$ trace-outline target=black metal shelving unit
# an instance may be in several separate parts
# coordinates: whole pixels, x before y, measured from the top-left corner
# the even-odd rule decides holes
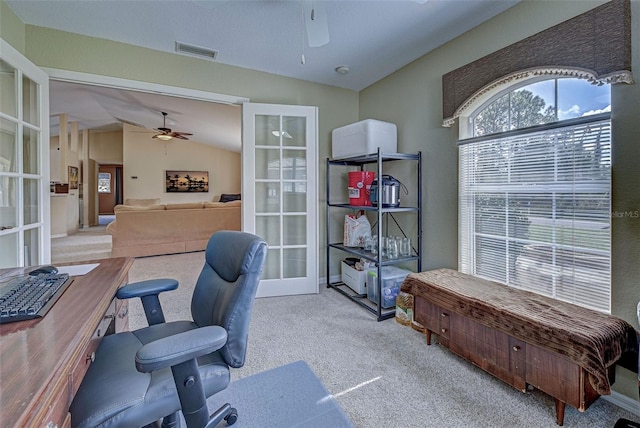
[[[422,235],[422,219],[421,215],[422,199],[421,185],[422,181],[422,158],[421,151],[415,154],[393,153],[383,153],[378,150],[377,154],[339,159],[326,159],[326,235],[327,239],[326,252],[327,267],[326,274],[328,288],[334,289],[362,307],[375,314],[378,322],[395,316],[395,308],[384,309],[381,304],[382,267],[413,262],[417,263],[417,272],[421,271]],[[416,206],[389,208],[366,206],[356,206],[346,203],[331,203],[330,185],[331,179],[331,167],[339,166],[346,167],[358,167],[363,171],[368,164],[377,164],[376,179],[382,178],[384,162],[409,161],[417,164],[417,181],[416,185],[417,197]],[[331,215],[333,210],[375,212],[377,219],[376,223],[378,240],[377,248],[381,248],[381,243],[384,229],[388,230],[389,222],[393,221],[401,232],[405,236],[404,230],[394,217],[394,213],[415,213],[417,225],[417,239],[412,245],[411,255],[394,259],[382,258],[380,250],[376,255],[361,248],[344,246],[342,242],[331,243]],[[377,292],[377,302],[371,302],[366,295],[356,293],[342,281],[334,282],[330,280],[332,250],[336,250],[374,262],[377,266],[378,271]],[[378,201],[382,201],[382,185],[378,185]]]

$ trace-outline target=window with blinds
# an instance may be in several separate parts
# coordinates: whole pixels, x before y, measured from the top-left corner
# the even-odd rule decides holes
[[[605,312],[610,312],[610,233],[611,127],[609,114],[605,113],[531,128],[461,141],[459,148],[459,266],[461,271]]]

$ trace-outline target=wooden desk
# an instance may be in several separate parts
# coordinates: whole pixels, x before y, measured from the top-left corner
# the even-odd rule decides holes
[[[117,289],[128,281],[128,273],[133,263],[134,258],[114,258],[81,263],[100,263],[100,265],[86,275],[74,277],[74,281],[43,318],[0,325],[0,427],[35,427],[50,428],[70,425],[69,406],[91,361],[91,357],[109,326],[111,330],[120,331],[127,329],[127,303],[114,299]],[[0,277],[22,274],[21,268],[0,271]]]

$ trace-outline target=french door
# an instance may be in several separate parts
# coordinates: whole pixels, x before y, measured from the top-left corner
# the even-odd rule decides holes
[[[261,236],[268,244],[267,258],[257,296],[261,297],[285,295],[318,293],[318,217],[317,206],[318,200],[317,107],[243,103],[242,180],[243,206],[243,230]]]
[[[45,72],[29,61],[9,44],[0,38],[0,268],[35,265],[49,263],[50,256],[49,145],[49,100],[48,77]]]

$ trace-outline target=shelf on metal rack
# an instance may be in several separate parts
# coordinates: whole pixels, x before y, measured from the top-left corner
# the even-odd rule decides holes
[[[380,158],[382,161],[403,160],[420,160],[420,153],[413,154],[397,153],[379,153],[367,155],[336,159],[330,159],[327,161],[331,164],[340,165],[360,165],[370,163],[377,163]]]
[[[401,264],[407,262],[418,260],[418,255],[409,256],[409,257],[404,256],[392,259],[385,257],[379,260],[378,255],[371,252],[372,251],[367,251],[360,247],[349,247],[345,246],[341,243],[331,243],[333,244],[328,244],[330,247],[335,248],[368,260],[376,262],[380,261],[382,266],[391,265]]]
[[[386,320],[395,316],[395,307],[387,309],[382,308],[378,314],[377,304],[368,299],[367,294],[357,294],[343,282],[327,283],[327,287],[335,290],[360,306],[366,309],[376,315],[378,321]]]
[[[375,211],[380,211],[383,213],[390,213],[411,212],[415,212],[420,210],[416,207],[388,207],[380,208],[373,206],[358,206],[345,203],[329,203],[328,205],[331,207],[336,207],[350,209],[354,210]]]

